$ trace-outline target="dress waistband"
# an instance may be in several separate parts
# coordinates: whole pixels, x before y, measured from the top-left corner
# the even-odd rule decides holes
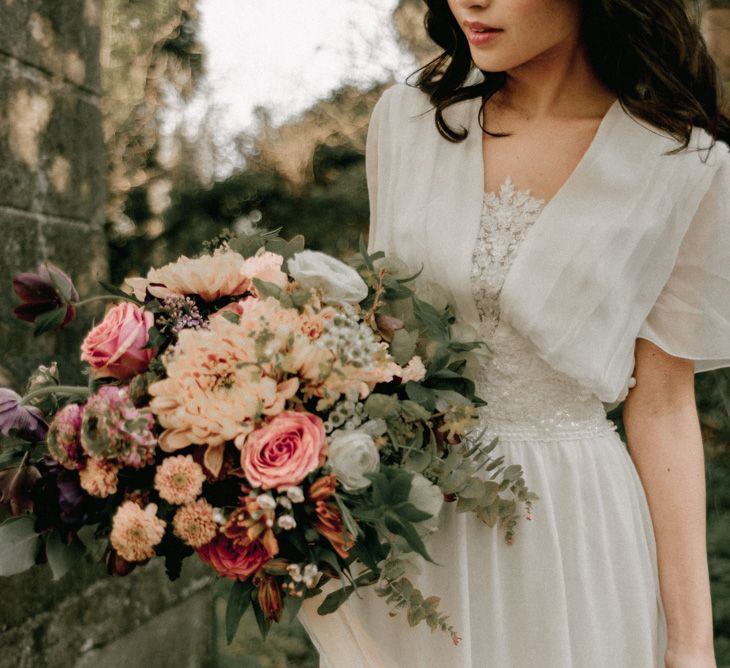
[[[500,442],[527,441],[557,441],[576,440],[606,435],[617,430],[615,423],[604,417],[591,420],[569,422],[545,421],[538,423],[532,422],[520,424],[520,423],[483,419],[479,428],[484,430],[483,442],[488,442],[495,437],[499,437]]]

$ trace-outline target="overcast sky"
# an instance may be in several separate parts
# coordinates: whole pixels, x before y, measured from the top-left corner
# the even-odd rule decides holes
[[[390,15],[398,0],[217,0],[201,0],[202,35],[208,74],[209,97],[223,110],[221,133],[226,133],[253,128],[252,110],[257,103],[271,107],[274,121],[279,122],[303,109],[345,81],[361,84],[387,78],[389,71],[402,80],[415,68],[414,62],[400,52],[395,41]]]

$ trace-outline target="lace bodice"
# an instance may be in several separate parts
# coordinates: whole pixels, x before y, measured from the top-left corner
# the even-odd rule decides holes
[[[471,288],[480,318],[479,327],[480,338],[489,346],[488,358],[477,381],[477,394],[487,402],[481,413],[483,425],[503,438],[565,438],[573,435],[579,437],[615,426],[606,419],[603,403],[570,377],[555,370],[539,357],[533,344],[500,318],[499,297],[504,280],[519,245],[542,211],[544,201],[532,197],[529,190],[517,190],[509,176],[500,187],[499,194],[485,191],[479,232],[472,259]]]

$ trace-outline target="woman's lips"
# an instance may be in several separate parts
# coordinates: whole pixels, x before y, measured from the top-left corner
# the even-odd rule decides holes
[[[491,42],[501,34],[504,31],[500,29],[489,29],[483,32],[478,32],[468,26],[466,33],[468,39],[470,43],[476,46]]]

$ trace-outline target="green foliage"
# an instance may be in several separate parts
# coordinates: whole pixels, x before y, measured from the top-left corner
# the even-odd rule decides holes
[[[0,576],[9,576],[17,574],[29,569],[35,564],[39,552],[41,539],[34,529],[34,519],[28,514],[7,519],[0,527]]]

